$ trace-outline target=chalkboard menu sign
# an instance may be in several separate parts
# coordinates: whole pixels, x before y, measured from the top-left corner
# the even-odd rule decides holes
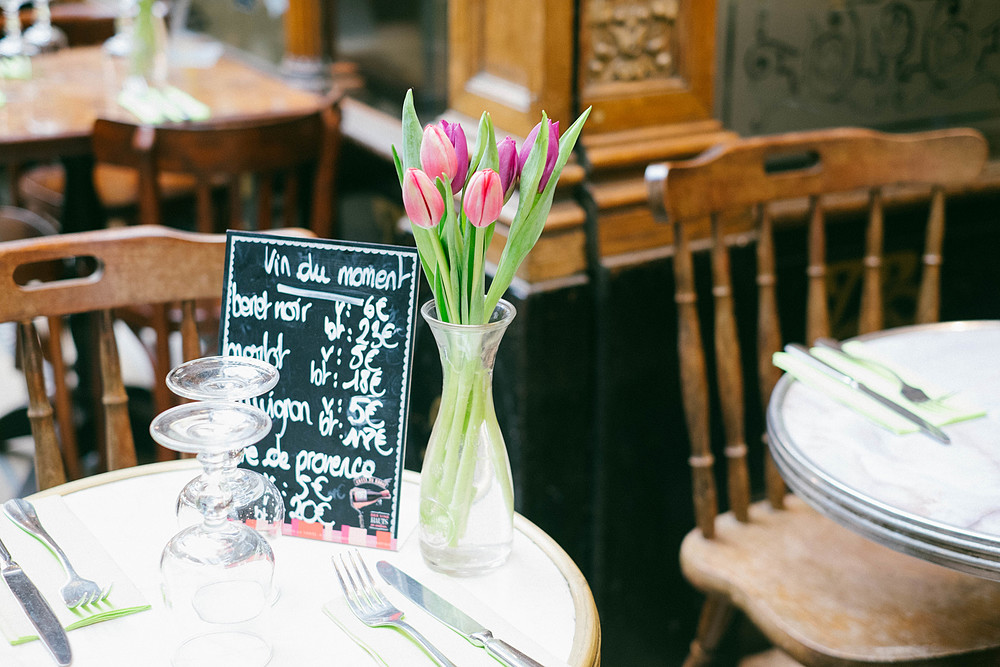
[[[396,549],[399,489],[401,483],[419,271],[418,253],[412,248],[228,231],[223,321],[220,330],[220,353],[262,359],[277,367],[281,376],[275,389],[249,401],[267,412],[273,421],[272,434],[245,452],[243,465],[271,478],[285,502],[284,534],[391,549]]]

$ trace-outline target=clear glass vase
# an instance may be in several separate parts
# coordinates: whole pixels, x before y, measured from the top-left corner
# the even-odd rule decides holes
[[[510,303],[501,300],[486,325],[466,325],[445,323],[438,319],[434,301],[424,304],[420,312],[428,323],[437,343],[443,374],[441,402],[424,457],[420,490],[420,543],[422,555],[430,567],[446,573],[465,576],[483,573],[503,565],[510,553],[513,533],[513,487],[507,451],[494,408],[492,385],[494,363],[501,338],[517,312]]]

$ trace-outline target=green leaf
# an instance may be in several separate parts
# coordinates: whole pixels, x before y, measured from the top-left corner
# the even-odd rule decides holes
[[[573,150],[590,111],[588,107],[561,137],[559,154],[549,181],[541,193],[537,193],[538,179],[534,179],[534,190],[526,190],[532,183],[524,184],[523,171],[518,208],[511,225],[506,245],[501,255],[493,282],[487,295],[485,310],[490,313],[509,286],[517,270],[540,236],[549,213],[559,177]],[[537,151],[533,149],[525,166],[525,171],[536,156]],[[535,148],[546,141],[536,143]],[[546,133],[539,132],[539,138]],[[543,128],[545,116],[543,112]]]
[[[479,126],[477,138],[477,158],[472,163],[474,166],[473,172],[484,169],[491,169],[498,172],[499,162],[497,144],[495,136],[495,129],[488,114],[484,113]]]
[[[404,171],[401,159],[397,152],[396,147],[393,145],[391,148],[393,159],[394,164],[397,174],[401,189],[402,188],[404,175]]]
[[[477,131],[476,141],[470,162],[470,174],[480,169],[480,165],[487,150],[489,143],[490,136],[492,136],[492,123],[489,114],[484,112],[480,119]]]
[[[420,167],[419,156],[423,130],[414,108],[412,88],[406,94],[404,101],[402,115],[403,157],[402,164],[404,169]]]
[[[438,317],[444,322],[452,322],[448,305],[448,300],[445,293],[442,278],[439,272],[436,276],[432,284],[434,297],[438,312]]]
[[[430,235],[435,233],[435,231],[422,228],[411,224],[411,229],[417,248],[422,267],[430,285],[433,285],[433,281],[438,272],[436,269],[436,264],[430,263],[429,258],[434,258],[434,243]]]

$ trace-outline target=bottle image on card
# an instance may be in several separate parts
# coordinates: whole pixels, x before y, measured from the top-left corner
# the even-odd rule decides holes
[[[384,499],[388,499],[392,496],[387,489],[373,490],[358,486],[351,489],[349,494],[351,506],[358,512],[360,527],[365,529],[365,518],[362,509],[369,506],[380,502]]]

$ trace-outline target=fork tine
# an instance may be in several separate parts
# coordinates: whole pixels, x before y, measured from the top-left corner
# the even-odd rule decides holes
[[[362,615],[362,611],[356,590],[351,579],[342,554],[339,563],[336,556],[331,557],[338,580],[343,591],[347,602],[353,613],[358,616]]]
[[[359,598],[363,598],[365,610],[371,612],[375,610],[379,603],[378,599],[373,593],[372,588],[363,576],[362,571],[364,564],[357,550],[352,550],[345,559],[351,564],[351,575]]]
[[[363,581],[366,593],[372,598],[375,603],[385,605],[389,603],[374,580],[366,564],[356,550],[353,554],[359,568],[359,576]],[[360,572],[363,572],[363,576],[361,576]]]

